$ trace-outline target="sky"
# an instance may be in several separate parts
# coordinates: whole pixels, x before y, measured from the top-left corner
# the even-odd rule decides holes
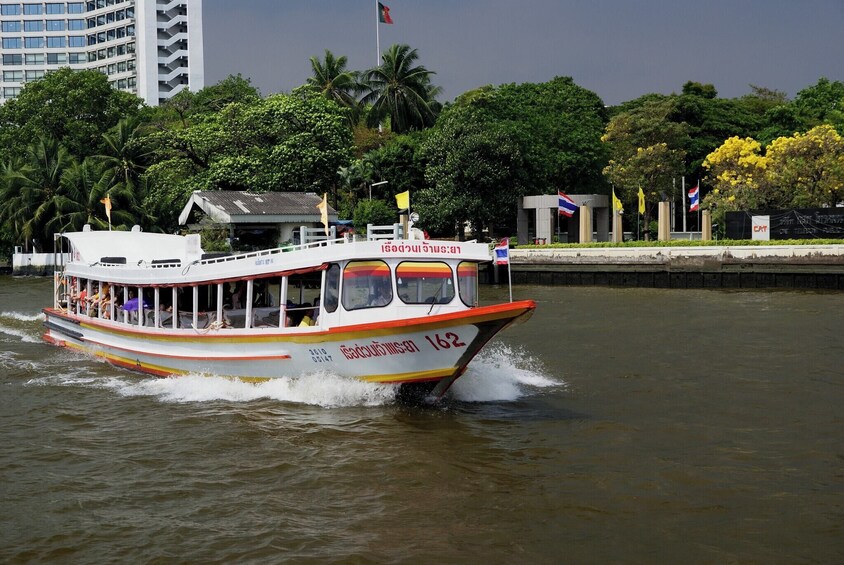
[[[713,84],[722,98],[738,97],[751,92],[750,84],[784,92],[791,98],[823,76],[833,80],[844,80],[843,0],[382,0],[390,9],[394,25],[379,25],[381,51],[393,44],[406,44],[418,50],[419,64],[436,73],[431,81],[444,89],[439,101],[448,102],[466,91],[485,85],[547,81],[556,76],[571,76],[577,84],[598,94],[606,105],[615,105],[646,94],[679,92],[688,80]],[[311,74],[309,57],[323,57],[325,49],[348,58],[348,70],[364,70],[377,65],[375,0],[203,0],[205,85],[213,84],[232,74],[242,74],[265,95],[300,87]]]

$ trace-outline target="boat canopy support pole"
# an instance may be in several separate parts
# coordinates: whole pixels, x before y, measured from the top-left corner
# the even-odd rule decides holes
[[[279,327],[282,328],[286,326],[286,310],[288,290],[288,277],[284,275],[281,279],[281,283],[279,301],[280,312]]]

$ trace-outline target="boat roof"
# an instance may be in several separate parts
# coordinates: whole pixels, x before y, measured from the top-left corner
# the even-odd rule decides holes
[[[136,231],[85,231],[62,234],[71,244],[71,254],[66,267],[69,274],[121,283],[156,284],[185,284],[191,282],[269,276],[285,272],[322,269],[327,263],[349,260],[364,260],[461,261],[484,262],[491,260],[489,245],[483,243],[436,240],[375,239],[347,241],[343,239],[317,241],[299,245],[235,254],[203,254],[199,233],[184,236]]]
[[[73,249],[72,262],[92,264],[117,256],[124,258],[127,264],[135,264],[142,262],[173,260],[184,260],[202,257],[199,234],[186,236],[158,233],[134,231],[82,231],[62,234],[71,242]]]

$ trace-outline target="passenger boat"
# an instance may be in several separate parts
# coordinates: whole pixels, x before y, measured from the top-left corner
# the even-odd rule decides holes
[[[401,384],[400,393],[438,398],[463,374],[471,360],[496,333],[514,322],[528,319],[536,305],[530,300],[479,306],[478,301],[478,265],[491,260],[490,247],[481,243],[399,238],[398,224],[386,234],[371,225],[367,239],[319,237],[315,228],[301,228],[301,244],[240,254],[203,253],[199,234],[184,236],[133,231],[86,231],[62,234],[65,265],[56,273],[54,305],[45,309],[45,341],[91,354],[119,366],[159,376],[194,374],[220,375],[251,381],[280,378],[324,371],[370,382]]]

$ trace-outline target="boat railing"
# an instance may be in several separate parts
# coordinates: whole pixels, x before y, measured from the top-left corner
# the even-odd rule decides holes
[[[402,224],[398,223],[395,223],[391,225],[379,225],[367,224],[367,240],[371,241],[382,240],[393,240],[402,239],[402,232],[403,234]]]
[[[308,243],[295,245],[291,244],[271,249],[208,258],[198,261],[199,264],[206,265],[220,264],[223,263],[270,256],[282,253],[295,252],[311,249],[328,245],[340,244],[347,241],[343,238],[336,239],[313,241]]]

